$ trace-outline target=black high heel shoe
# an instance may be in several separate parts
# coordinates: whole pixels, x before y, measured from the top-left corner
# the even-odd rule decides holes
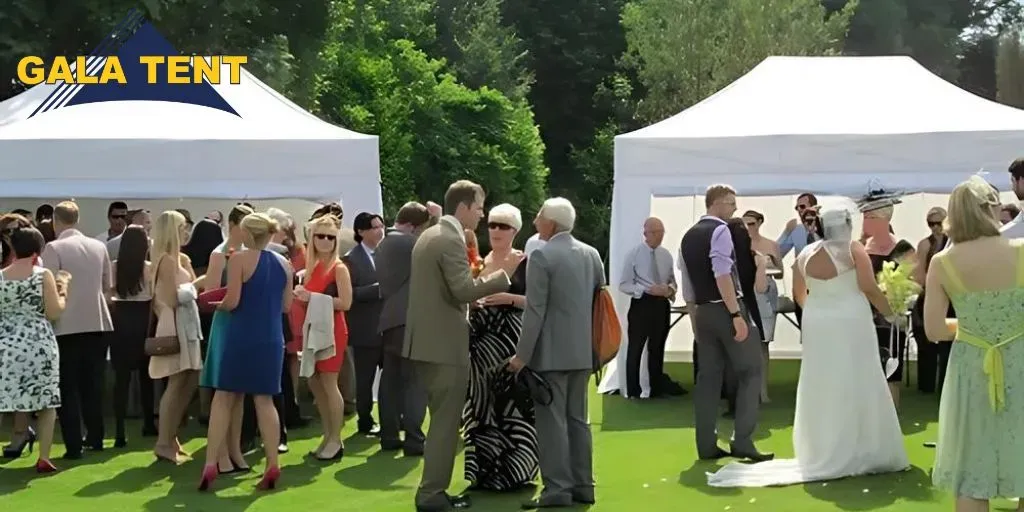
[[[18,444],[11,444],[3,449],[3,457],[9,459],[13,459],[20,458],[26,447],[31,454],[36,440],[36,434],[33,429],[29,428],[22,439]]]

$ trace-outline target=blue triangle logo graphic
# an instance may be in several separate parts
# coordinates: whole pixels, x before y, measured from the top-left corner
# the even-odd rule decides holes
[[[157,101],[190,104],[216,109],[240,117],[230,104],[208,82],[180,84],[167,83],[166,65],[157,66],[157,82],[147,83],[148,67],[140,61],[140,57],[150,55],[168,56],[181,55],[153,26],[133,10],[126,19],[90,56],[85,70],[75,70],[76,74],[85,72],[97,74],[107,56],[116,55],[121,63],[126,83],[85,84],[81,85],[61,84],[49,95],[29,118],[41,113],[82,104],[120,101]],[[189,66],[190,75],[193,69]]]

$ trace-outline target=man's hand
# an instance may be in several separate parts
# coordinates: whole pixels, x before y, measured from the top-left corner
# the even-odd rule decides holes
[[[511,373],[517,373],[525,367],[525,363],[517,356],[513,356],[508,362],[508,363],[505,369]]]
[[[735,333],[734,339],[739,342],[744,342],[748,338],[749,334],[748,326],[746,321],[741,314],[739,317],[733,318],[733,325]]]
[[[647,293],[654,296],[662,297],[666,297],[669,289],[666,285],[656,284],[649,287]]]
[[[432,217],[441,217],[443,211],[441,206],[436,203],[432,201],[428,201],[426,205],[426,210],[427,208],[428,214]]]

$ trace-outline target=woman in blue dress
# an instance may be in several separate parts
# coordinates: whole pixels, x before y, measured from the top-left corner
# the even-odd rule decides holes
[[[281,392],[281,370],[284,354],[282,315],[291,305],[292,270],[289,263],[282,257],[265,249],[277,227],[276,222],[261,212],[245,216],[240,224],[245,236],[245,250],[235,254],[228,263],[228,282],[226,295],[218,309],[231,312],[231,319],[222,338],[218,340],[221,357],[213,362],[219,367],[212,370],[216,378],[208,433],[207,458],[199,488],[206,491],[219,473],[218,464],[227,436],[232,414],[241,405],[244,395],[253,395],[260,433],[268,466],[259,485],[259,489],[273,489],[280,474],[277,451],[280,421],[271,397]]]

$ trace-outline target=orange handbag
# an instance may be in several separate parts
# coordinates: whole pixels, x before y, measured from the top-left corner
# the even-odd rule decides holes
[[[615,358],[620,348],[622,332],[611,294],[606,286],[595,290],[593,305],[592,339],[594,355],[594,372],[599,374],[605,365]]]

